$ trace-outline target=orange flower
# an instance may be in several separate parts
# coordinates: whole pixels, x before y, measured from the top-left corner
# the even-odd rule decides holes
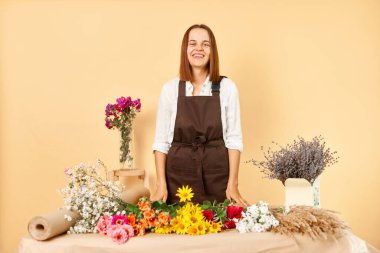
[[[150,227],[155,227],[157,222],[157,218],[152,218],[148,220],[148,223]]]
[[[140,225],[136,225],[135,232],[134,230],[135,234],[135,235],[140,236],[146,235],[145,234],[145,229],[144,227]]]
[[[139,220],[137,227],[138,226],[140,226],[144,228],[145,230],[148,226],[148,224],[146,219],[143,219]]]
[[[138,205],[141,211],[146,211],[151,209],[151,203],[146,201],[140,201],[139,200]]]
[[[136,224],[136,216],[133,214],[129,214],[127,217],[128,220],[130,225],[133,226]]]
[[[149,220],[153,218],[154,218],[154,214],[155,214],[154,210],[147,210],[143,212],[143,215],[145,219]]]
[[[158,219],[159,223],[165,225],[169,223],[170,221],[170,216],[166,213],[168,212],[162,212],[158,215]]]

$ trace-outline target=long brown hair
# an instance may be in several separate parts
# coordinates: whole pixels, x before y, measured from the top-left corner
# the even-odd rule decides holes
[[[182,42],[181,50],[180,67],[179,74],[181,80],[188,81],[193,81],[193,77],[189,60],[187,54],[187,49],[190,31],[195,28],[200,28],[204,29],[208,32],[210,39],[210,58],[207,67],[210,76],[209,81],[216,82],[220,80],[219,71],[219,60],[217,47],[215,38],[213,33],[211,29],[207,26],[203,24],[195,24],[188,28],[184,35]]]

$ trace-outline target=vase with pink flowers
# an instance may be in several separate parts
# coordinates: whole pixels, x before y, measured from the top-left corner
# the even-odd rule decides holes
[[[106,118],[105,119],[105,124],[108,129],[118,129],[121,135],[120,150],[119,160],[121,169],[126,167],[132,170],[133,164],[133,155],[131,151],[131,144],[133,137],[133,121],[138,113],[141,109],[141,103],[140,99],[133,100],[130,96],[117,98],[115,104],[107,104],[105,111]]]

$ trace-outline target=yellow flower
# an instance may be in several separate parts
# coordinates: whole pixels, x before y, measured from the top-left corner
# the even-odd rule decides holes
[[[198,234],[197,226],[194,224],[192,225],[190,225],[187,230],[187,231],[189,235],[194,235]]]
[[[205,223],[207,222],[202,221],[196,224],[197,232],[198,235],[203,234],[207,233],[206,232],[206,225]]]
[[[179,223],[176,227],[175,233],[176,232],[178,234],[186,234],[187,232],[187,225],[186,227],[185,223]]]
[[[210,225],[209,229],[209,233],[216,233],[220,231],[221,231],[221,223],[219,222],[212,222]]]
[[[168,234],[172,232],[172,227],[170,226],[159,226],[155,228],[154,231],[155,233],[162,234]]]
[[[180,203],[181,202],[191,201],[191,200],[194,195],[192,192],[192,189],[187,185],[180,188],[177,191],[176,197],[177,195],[180,199]]]

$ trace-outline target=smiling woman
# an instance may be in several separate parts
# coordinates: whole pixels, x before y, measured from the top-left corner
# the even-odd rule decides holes
[[[219,61],[216,41],[213,33],[207,25],[192,25],[185,33],[182,42],[179,78],[174,79],[165,84],[162,90],[158,106],[155,141],[153,145],[157,175],[156,185],[157,189],[150,199],[155,200],[163,200],[169,203],[178,203],[179,199],[175,192],[182,185],[189,185],[194,191],[195,195],[194,202],[201,203],[205,200],[223,202],[226,198],[235,200],[239,205],[247,206],[247,202],[241,196],[238,189],[238,174],[240,154],[243,148],[238,91],[232,80],[219,74]]]

